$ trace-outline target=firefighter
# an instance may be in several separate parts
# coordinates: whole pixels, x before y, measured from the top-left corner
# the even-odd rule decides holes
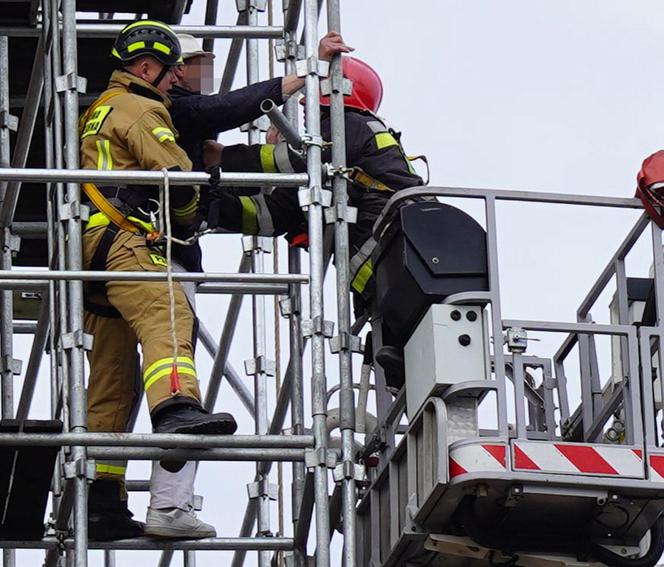
[[[380,78],[373,68],[357,58],[343,57],[342,62],[344,77],[352,82],[352,93],[345,97],[345,137],[349,204],[357,209],[357,221],[349,226],[351,284],[356,312],[371,311],[370,305],[374,295],[374,282],[371,256],[376,244],[372,236],[373,225],[388,200],[395,191],[425,184],[415,171],[401,144],[400,135],[376,115],[382,101],[383,89]],[[277,188],[271,194],[242,195],[230,188],[215,187],[210,193],[209,205],[200,207],[201,217],[207,221],[208,228],[220,228],[232,231],[267,236],[285,234],[292,246],[308,247],[306,219],[298,203],[297,192],[287,188]],[[243,145],[225,146],[209,140],[204,147],[204,161],[207,167],[219,166],[227,171],[298,172],[307,170],[303,157],[285,142],[274,139],[272,143],[251,146]],[[388,384],[396,388],[402,386],[404,378],[403,357],[401,349],[384,328],[384,343],[376,355],[376,360],[385,368]],[[324,141],[331,138],[329,97],[321,96],[321,131]],[[331,150],[328,146],[323,149],[322,160],[331,162]]]
[[[423,184],[423,180],[415,171],[400,142],[400,134],[388,126],[384,120],[376,115],[382,101],[383,89],[380,78],[373,68],[357,58],[343,57],[343,76],[352,81],[352,93],[345,97],[346,154],[349,204],[357,209],[357,222],[349,225],[351,287],[360,304],[366,304],[373,297],[373,285],[371,255],[376,243],[371,236],[373,224],[387,201],[395,191]],[[222,228],[230,231],[267,236],[285,234],[291,245],[307,247],[306,220],[298,202],[297,192],[288,188],[277,188],[272,193],[241,197],[231,189],[216,187],[211,190],[209,208],[203,212],[209,228]],[[207,167],[219,166],[226,171],[284,173],[307,171],[304,158],[284,141],[260,145],[242,145],[224,146],[209,139],[204,148],[204,160]],[[321,132],[324,140],[331,139],[329,107],[329,97],[321,96]],[[329,145],[323,149],[322,160],[331,162],[331,151]]]
[[[88,424],[90,431],[125,431],[135,396],[136,350],[139,343],[142,350],[142,386],[147,398],[155,433],[233,434],[237,426],[231,414],[209,414],[202,409],[193,351],[195,318],[179,282],[169,288],[166,282],[108,281],[100,285],[92,284],[85,288],[85,330],[95,337],[89,357]],[[177,80],[174,69],[182,62],[179,41],[169,26],[158,21],[140,20],[126,26],[117,37],[110,55],[116,68],[105,91],[81,118],[81,168],[105,170],[150,170],[191,171],[191,162],[176,142],[177,134],[168,112],[170,101],[167,92]],[[157,186],[99,186],[82,184],[92,211],[83,231],[83,267],[90,270],[164,272],[168,268],[161,249],[156,243],[155,219],[162,205]],[[191,508],[194,473],[193,463],[168,463],[169,471],[181,470],[168,481],[162,477],[173,474],[161,468],[153,472],[152,496],[145,527],[146,535],[191,538],[215,536],[215,528],[197,519]],[[89,511],[90,538],[107,539],[134,537],[143,534],[143,525],[130,519],[124,482],[126,462],[96,461],[96,479],[90,488]],[[169,194],[172,220],[184,224],[190,223],[199,199],[196,187],[175,187]],[[171,322],[170,307],[174,304],[175,320]]]
[[[193,163],[193,170],[203,170],[202,148],[205,140],[215,138],[222,132],[233,129],[257,119],[263,115],[260,106],[265,99],[270,99],[280,106],[287,98],[298,92],[304,85],[304,79],[294,74],[262,81],[224,94],[207,94],[212,91],[214,54],[203,50],[198,40],[188,34],[178,34],[182,49],[183,64],[177,67],[178,82],[169,92],[172,102],[169,110],[174,124],[179,134],[178,143],[185,151]],[[179,262],[187,271],[203,271],[201,250],[198,244],[183,246],[175,243],[174,254]],[[352,50],[337,32],[331,32],[321,38],[319,46],[319,59],[328,60],[336,53],[346,53]],[[175,229],[175,235],[184,241],[196,231],[178,225]],[[206,198],[205,191],[200,197],[204,202]]]

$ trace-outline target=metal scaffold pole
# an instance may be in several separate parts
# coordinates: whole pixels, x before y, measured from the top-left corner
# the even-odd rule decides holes
[[[301,435],[304,431],[304,395],[303,372],[303,344],[301,311],[302,301],[300,288],[293,286],[288,301],[287,313],[289,321],[290,364],[292,371],[290,386],[291,402],[290,406],[291,428],[293,435]],[[284,39],[285,71],[287,75],[296,72],[298,44],[296,37],[296,30],[301,8],[301,0],[284,0]],[[296,531],[302,502],[305,479],[305,470],[304,463],[293,463],[292,472],[292,485],[291,512],[294,533]],[[301,256],[300,249],[296,247],[288,247],[288,265],[289,273],[301,273]],[[298,105],[295,97],[290,97],[285,104],[285,114],[293,126],[297,129],[298,123]],[[297,548],[293,550],[295,567],[304,567],[306,559],[304,549]],[[283,387],[288,386],[285,381]]]
[[[333,58],[330,69],[329,78],[332,155],[332,166],[336,172],[333,179],[333,216],[327,222],[334,222],[338,333],[335,347],[339,352],[340,392],[340,427],[342,439],[341,476],[342,496],[343,544],[343,567],[355,567],[356,515],[356,494],[354,448],[355,444],[355,405],[353,385],[352,350],[359,350],[359,338],[352,335],[350,313],[350,259],[348,226],[357,210],[349,209],[346,182],[340,171],[346,164],[344,96],[344,81],[341,54]],[[341,32],[340,7],[339,0],[327,0],[328,31]]]
[[[323,292],[325,267],[323,247],[323,204],[325,197],[322,187],[321,159],[322,141],[320,130],[318,51],[318,0],[304,0],[304,21],[305,57],[307,62],[305,110],[305,121],[307,136],[307,171],[309,175],[308,189],[300,194],[306,198],[301,203],[308,207],[308,221],[310,276],[310,315],[309,328],[311,335],[312,365],[312,404],[313,432],[315,440],[314,457],[314,494],[316,510],[316,566],[329,567],[330,563],[329,547],[330,541],[329,520],[327,402],[327,384],[325,372],[325,340],[328,326],[324,318],[324,303]]]
[[[60,338],[67,349],[69,362],[69,382],[70,430],[74,433],[87,431],[87,402],[84,384],[84,365],[85,339],[83,319],[83,282],[73,279],[67,284],[69,325],[66,334]],[[63,59],[63,74],[61,80],[64,88],[65,116],[64,124],[66,165],[68,169],[79,169],[79,151],[78,120],[79,116],[78,95],[81,80],[78,75],[77,53],[76,16],[75,0],[62,0],[63,33],[62,51]],[[74,445],[71,455],[74,488],[74,510],[75,549],[74,554],[76,567],[87,567],[87,508],[88,486],[86,448]],[[67,183],[67,228],[66,253],[68,270],[77,271],[82,270],[82,239],[80,186],[76,183]]]
[[[12,317],[12,291],[1,291],[0,296],[0,350],[2,366],[1,371],[1,414],[3,419],[13,419],[14,405],[13,382],[14,378],[11,365]],[[0,162],[4,168],[10,165],[10,126],[12,119],[10,115],[9,98],[9,48],[7,36],[0,36]],[[0,263],[3,269],[11,269],[11,253],[7,249],[9,229],[3,229],[2,236],[2,252]],[[3,567],[15,567],[15,551],[10,549],[4,549],[2,554],[3,560]],[[3,202],[6,195],[7,183],[0,183],[0,190]]]
[[[265,297],[253,296],[252,301],[253,339],[253,360],[248,361],[247,371],[254,376],[254,406],[255,434],[260,435],[268,434],[268,376],[275,374],[270,367],[274,364],[267,358],[266,310]],[[255,481],[248,485],[249,497],[256,501],[257,517],[257,536],[271,536],[270,509],[270,501],[273,497],[269,471],[264,471],[257,462]],[[252,273],[265,273],[265,253],[269,251],[271,244],[269,239],[257,236],[243,238],[245,253],[251,255]],[[257,39],[246,38],[246,61],[247,85],[259,82],[259,51]],[[245,12],[248,26],[256,26],[258,22],[258,11],[265,11],[265,0],[238,0],[239,12]],[[248,135],[249,144],[260,144],[260,130],[258,121],[249,124]],[[258,551],[258,567],[269,567],[271,562],[271,554],[266,551]]]

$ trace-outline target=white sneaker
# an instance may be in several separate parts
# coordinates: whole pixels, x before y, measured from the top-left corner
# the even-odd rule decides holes
[[[217,532],[213,526],[198,519],[193,510],[187,511],[178,508],[158,509],[153,509],[148,506],[144,535],[165,538],[198,539],[202,538],[215,537]]]

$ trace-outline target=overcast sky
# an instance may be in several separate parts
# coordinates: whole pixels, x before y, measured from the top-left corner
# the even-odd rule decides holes
[[[625,197],[634,195],[635,175],[643,159],[664,144],[663,58],[664,6],[658,1],[582,0],[466,0],[405,3],[397,0],[366,0],[343,3],[343,37],[356,48],[356,55],[374,66],[383,78],[385,94],[380,114],[401,132],[407,153],[428,155],[432,185],[522,189]],[[574,321],[577,306],[637,217],[639,212],[550,205],[499,204],[500,271],[504,318]],[[237,536],[246,503],[246,483],[253,479],[252,464],[202,464],[196,491],[206,497],[202,518],[214,524],[220,536]],[[207,270],[235,272],[240,256],[239,238],[214,236],[204,242]],[[250,301],[246,301],[230,361],[242,375],[243,360],[251,357]],[[228,299],[199,297],[199,317],[218,338]],[[225,384],[216,408],[235,412],[243,434],[254,428],[246,412]],[[645,243],[628,263],[629,275],[646,276],[650,262]],[[155,553],[119,553],[117,565],[156,564]],[[229,566],[230,553],[201,552],[197,558],[198,566]],[[546,338],[529,352],[551,357],[562,337]],[[235,1],[221,0],[219,23],[230,24],[236,20]],[[210,370],[210,359],[200,348],[197,360],[204,385]],[[184,23],[202,23],[204,5],[198,0]],[[147,478],[149,467],[138,462],[129,467],[129,478]],[[147,499],[132,494],[130,507],[143,519]],[[221,40],[216,50],[219,78],[230,40]],[[329,285],[326,294],[326,318],[334,318],[334,291]],[[37,406],[47,413],[48,388],[44,379]],[[243,134],[222,135],[221,142],[244,141]],[[609,319],[605,309],[592,313],[599,322]],[[19,552],[19,558],[37,559],[42,553]],[[101,554],[91,553],[91,565],[101,565]],[[242,65],[234,86],[245,85]],[[469,208],[482,223],[481,210],[475,205]],[[256,565],[255,554],[248,554],[246,565]],[[138,428],[148,430],[145,411]],[[336,372],[330,371],[330,385],[337,380]],[[280,7],[276,6],[275,20],[280,22]],[[172,565],[181,565],[180,553]],[[291,533],[286,511],[287,534]]]

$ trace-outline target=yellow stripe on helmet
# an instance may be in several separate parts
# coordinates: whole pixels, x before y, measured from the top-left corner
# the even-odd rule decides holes
[[[126,32],[136,27],[147,25],[150,25],[161,28],[172,33],[174,33],[170,26],[158,21],[150,20],[140,20],[128,25],[123,29],[121,33]]]
[[[152,47],[156,50],[160,51],[168,55],[172,54],[171,53],[171,48],[162,43],[158,42],[159,41],[154,41]]]

